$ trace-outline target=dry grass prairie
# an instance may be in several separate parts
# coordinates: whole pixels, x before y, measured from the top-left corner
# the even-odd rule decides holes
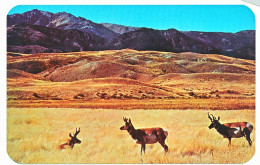
[[[244,98],[222,99],[213,99],[215,98],[207,99],[194,99],[189,99],[131,99],[104,99],[82,100],[8,100],[7,105],[8,107],[19,108],[79,108],[104,109],[121,109],[126,110],[141,109],[145,109],[147,110],[152,109],[185,110],[191,109],[202,110],[209,110],[207,109],[216,110],[242,110],[246,109],[255,110],[255,99],[249,98]]]
[[[255,127],[251,135],[253,143],[251,148],[245,139],[246,138],[232,139],[232,146],[228,147],[228,140],[223,138],[214,129],[210,130],[208,128],[210,122],[206,115],[208,111],[196,110],[131,110],[87,109],[59,108],[7,108],[7,150],[10,157],[15,161],[21,163],[123,163],[245,163],[253,157],[255,150]],[[142,156],[140,154],[140,145],[134,143],[134,142],[126,131],[120,131],[118,128],[124,124],[122,119],[124,116],[131,118],[135,128],[141,128],[159,126],[168,130],[169,134],[166,143],[169,147],[169,151],[165,156],[163,148],[158,143],[151,145],[147,145],[146,154]],[[247,121],[255,126],[255,110],[226,110],[218,111],[209,111],[209,112],[221,117],[220,122],[224,123],[226,122]],[[76,127],[80,127],[81,131],[77,137],[83,142],[75,145],[73,149],[67,148],[59,151],[58,146],[67,140],[69,133],[75,131]]]

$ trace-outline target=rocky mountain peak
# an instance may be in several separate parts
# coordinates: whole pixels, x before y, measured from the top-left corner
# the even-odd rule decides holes
[[[53,13],[34,9],[21,14],[16,14],[8,15],[7,22],[8,27],[18,24],[35,25],[43,26],[41,28],[37,27],[37,29],[31,27],[23,30],[24,34],[17,31],[22,28],[7,28],[8,34],[8,43],[16,43],[16,41],[21,40],[25,43],[42,46],[43,42],[53,42],[58,39],[53,38],[60,35],[47,36],[48,40],[49,41],[33,42],[38,40],[40,34],[44,36],[48,34],[48,28],[52,28],[51,31],[56,34],[55,29],[59,29],[61,34],[72,34],[67,32],[67,30],[78,30],[72,32],[77,34],[77,42],[74,42],[75,38],[74,36],[65,36],[72,41],[68,41],[73,45],[68,47],[73,47],[73,50],[88,50],[88,48],[97,50],[112,49],[125,49],[129,48],[139,50],[156,50],[161,51],[184,52],[211,53],[226,55],[233,57],[252,59],[255,59],[255,30],[247,30],[235,33],[213,32],[186,31],[182,32],[172,28],[167,30],[159,30],[143,27],[136,27],[126,26],[108,23],[103,23],[99,24],[82,17],[77,17],[69,13],[63,12]],[[59,50],[64,51],[70,51],[59,46]],[[92,44],[85,44],[89,42]],[[43,31],[39,31],[40,28]],[[19,46],[25,46],[24,44]],[[84,47],[83,45],[89,45]]]

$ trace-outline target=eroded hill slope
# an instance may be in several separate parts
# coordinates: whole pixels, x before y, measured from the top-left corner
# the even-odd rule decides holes
[[[176,53],[153,51],[139,51],[128,49],[122,50],[94,51],[63,53],[51,53],[25,54],[13,53],[9,52],[7,55],[7,63],[8,92],[7,96],[9,100],[56,100],[91,99],[134,99],[187,98],[255,98],[255,61],[229,57],[213,54],[183,53]]]

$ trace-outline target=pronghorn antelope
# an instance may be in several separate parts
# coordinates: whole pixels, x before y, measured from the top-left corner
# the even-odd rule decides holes
[[[225,138],[228,138],[229,142],[228,146],[232,145],[231,144],[231,138],[239,138],[245,136],[250,146],[252,145],[252,142],[250,138],[250,133],[252,132],[253,128],[253,127],[250,123],[246,122],[242,122],[228,123],[222,124],[219,122],[220,118],[218,115],[218,119],[213,115],[208,113],[208,117],[211,121],[211,123],[209,127],[209,129],[214,128]]]
[[[79,133],[80,131],[80,127],[77,131],[77,127],[76,130],[76,131],[73,137],[70,132],[69,137],[71,138],[68,139],[66,143],[60,145],[59,148],[60,149],[64,149],[66,145],[70,146],[72,149],[76,143],[80,144],[82,142],[76,137]]]
[[[152,128],[135,129],[131,121],[131,119],[123,118],[123,119],[125,123],[126,124],[121,127],[120,126],[120,130],[127,130],[130,135],[134,140],[137,144],[141,144],[141,156],[142,154],[142,150],[145,154],[145,145],[148,144],[153,144],[157,142],[159,142],[166,152],[168,152],[168,147],[165,143],[165,140],[168,134],[168,132],[160,127]]]

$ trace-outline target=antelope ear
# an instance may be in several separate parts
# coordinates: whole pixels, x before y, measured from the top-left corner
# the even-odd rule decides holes
[[[218,120],[219,122],[220,118],[218,115]]]
[[[72,138],[73,138],[70,132],[69,136]]]
[[[131,119],[129,117],[129,123],[131,123]]]

